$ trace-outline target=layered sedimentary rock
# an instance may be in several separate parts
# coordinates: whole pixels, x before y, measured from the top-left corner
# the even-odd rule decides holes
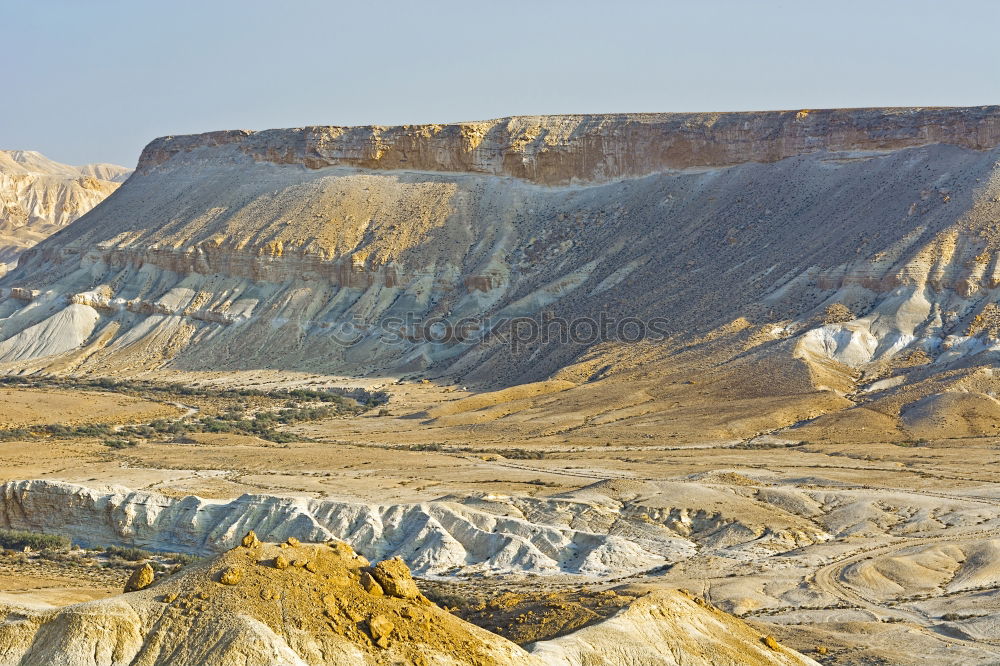
[[[261,543],[250,533],[244,543],[221,555],[156,580],[138,590],[93,602],[58,609],[8,608],[0,625],[0,659],[5,664],[62,664],[70,666],[105,664],[147,664],[244,666],[352,664],[524,665],[528,666],[638,663],[664,665],[813,664],[817,663],[761,635],[736,618],[696,603],[688,594],[665,590],[640,598],[616,617],[555,641],[536,643],[531,653],[500,636],[458,619],[421,595],[404,564],[391,560],[372,564],[343,543]]]
[[[292,540],[282,544],[251,543],[126,594],[56,610],[17,609],[0,622],[0,661],[5,664],[63,664],[70,666],[108,664],[237,665],[244,666],[349,664],[541,664],[512,642],[453,617],[420,595],[370,594],[358,581],[368,573],[370,563],[342,543],[304,544]],[[404,565],[397,576],[414,585]],[[376,576],[384,563],[373,568]]]
[[[537,574],[569,573],[595,575],[648,569],[694,553],[694,545],[671,533],[639,543],[625,536],[602,534],[558,524],[541,524],[519,517],[499,515],[457,502],[384,505],[247,495],[231,501],[208,500],[192,496],[178,500],[151,493],[119,488],[104,492],[70,484],[43,481],[25,481],[5,483],[0,492],[0,526],[72,535],[81,544],[124,544],[203,555],[231,548],[249,528],[264,538],[282,540],[290,536],[311,540],[342,539],[370,558],[403,557],[413,569],[423,573],[463,572],[529,572]]]
[[[178,156],[202,148],[228,145],[257,160],[283,164],[300,164],[311,169],[339,166],[386,170],[415,170],[479,173],[513,177],[543,184],[585,183],[644,176],[664,170],[775,161],[816,151],[883,151],[941,143],[976,149],[994,148],[1000,141],[1000,106],[959,109],[943,108],[858,109],[772,112],[526,116],[456,124],[382,127],[311,127],[260,132],[230,131],[158,139],[145,148],[137,169],[145,172]]]
[[[108,164],[92,164],[76,167],[55,162],[34,151],[0,151],[0,273],[14,265],[18,253],[83,215],[117,189],[132,171],[126,168]]]
[[[971,527],[984,520],[983,505],[958,496],[930,505],[917,495],[904,492],[882,493],[876,501],[866,490],[818,488],[806,491],[777,485],[724,487],[709,478],[651,482],[629,480],[601,481],[575,491],[547,497],[496,494],[450,495],[429,502],[383,504],[247,494],[227,501],[188,496],[178,498],[120,487],[99,489],[48,480],[13,481],[0,485],[0,527],[72,535],[78,544],[92,547],[113,545],[209,555],[232,548],[250,528],[262,539],[341,540],[371,559],[401,558],[416,572],[426,574],[528,573],[538,575],[622,576],[682,562],[698,555],[705,557],[765,559],[780,553],[793,553],[876,526],[895,538],[933,533],[942,523],[927,519],[927,514],[947,515],[952,526]]]
[[[0,362],[15,370],[137,372],[153,369],[281,368],[338,373],[396,375],[415,372],[506,385],[558,376],[572,382],[605,378],[632,368],[672,367],[671,356],[696,339],[715,350],[711,366],[779,358],[787,371],[767,391],[851,393],[867,382],[986,363],[996,357],[1000,197],[998,107],[962,109],[877,109],[748,113],[528,117],[450,125],[238,131],[156,139],[143,153],[137,172],[117,194],[66,230],[22,255],[18,270],[0,281]],[[506,321],[532,317],[511,339]],[[788,424],[830,408],[825,405],[786,418]],[[623,349],[642,349],[642,362],[630,357]]]

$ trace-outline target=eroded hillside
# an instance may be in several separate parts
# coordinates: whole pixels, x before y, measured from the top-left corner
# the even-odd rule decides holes
[[[880,415],[879,437],[915,438],[938,414],[966,423],[969,399],[998,410],[989,363],[996,355],[997,226],[1000,215],[998,108],[878,109],[752,113],[530,117],[451,125],[240,131],[158,139],[145,149],[136,173],[115,196],[57,236],[24,253],[18,269],[0,282],[0,360],[9,371],[136,373],[154,370],[269,369],[377,376],[409,375],[497,387],[553,378],[570,384],[573,401],[560,403],[599,420],[612,394],[618,425],[663,427],[662,412],[725,397],[735,411],[705,424],[720,436],[747,437],[837,411],[837,427],[871,427],[870,410]],[[959,394],[941,402],[921,402],[937,394]]]
[[[261,543],[251,530],[232,551],[157,580],[150,565],[138,569],[126,586],[126,594],[61,609],[5,608],[0,627],[0,658],[6,663],[59,663],[73,666],[132,663],[186,665],[214,664],[246,666],[348,664],[482,665],[639,663],[664,665],[809,664],[816,663],[687,594],[671,590],[648,594],[607,620],[558,639],[535,643],[531,653],[506,639],[455,617],[423,596],[401,560],[385,560],[374,565],[345,544],[335,541],[319,544],[302,543],[293,538],[282,544]]]
[[[55,162],[34,151],[12,151],[0,151],[0,274],[14,266],[19,253],[80,217],[117,189],[132,171],[112,164],[92,164],[76,167]]]
[[[269,539],[342,540],[373,558],[400,557],[418,573],[487,590],[533,589],[539,613],[588,581],[598,595],[627,584],[630,594],[684,587],[759,627],[734,649],[770,650],[759,636],[769,634],[828,663],[992,663],[1000,652],[995,577],[997,402],[996,396],[998,165],[997,107],[690,115],[522,118],[444,126],[298,129],[170,137],[152,142],[126,185],[87,215],[22,255],[18,269],[0,280],[0,371],[35,376],[9,378],[0,517],[2,527],[72,535],[80,543],[218,555],[250,528]],[[746,631],[670,592],[536,647],[533,654],[551,663],[598,663],[620,647],[647,664],[666,639]],[[203,599],[175,613],[150,596],[105,601],[86,621],[127,613],[196,635]],[[17,650],[45,650],[44,638],[83,610],[31,613]],[[313,411],[306,398],[348,386],[361,391],[357,410]],[[232,634],[284,650],[264,615]],[[476,602],[462,611],[491,628],[490,606]],[[128,634],[129,649],[161,650],[143,634]],[[75,390],[84,409],[48,410]],[[192,589],[223,590],[212,569]],[[386,390],[387,404],[364,400]]]

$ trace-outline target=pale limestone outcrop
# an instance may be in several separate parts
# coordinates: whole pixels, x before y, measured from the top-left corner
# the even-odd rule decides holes
[[[528,646],[532,655],[553,666],[614,666],[620,664],[651,666],[746,666],[772,664],[779,665],[817,665],[815,661],[781,645],[770,636],[764,636],[733,617],[684,592],[661,590],[643,596],[609,619],[584,628],[565,636]]]
[[[0,485],[0,526],[72,535],[78,543],[94,545],[135,545],[160,550],[205,554],[222,551],[240,543],[248,528],[267,541],[299,537],[319,541],[334,539],[345,541],[368,557],[389,562],[371,573],[389,595],[405,596],[417,594],[411,581],[399,571],[403,561],[390,559],[399,555],[415,570],[426,573],[462,570],[471,573],[528,571],[543,574],[570,573],[604,575],[612,571],[641,571],[693,553],[695,547],[684,539],[671,537],[638,543],[622,537],[578,530],[562,525],[540,525],[524,519],[494,515],[456,502],[384,505],[248,495],[228,502],[190,496],[180,499],[117,487],[103,491],[66,483],[46,481],[16,481]],[[293,563],[286,557],[275,565],[281,569]]]

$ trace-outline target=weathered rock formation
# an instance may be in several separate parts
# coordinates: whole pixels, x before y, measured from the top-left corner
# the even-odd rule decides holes
[[[235,549],[129,594],[52,611],[11,610],[0,624],[0,664],[63,664],[67,666],[106,666],[111,664],[232,665],[246,666],[352,664],[539,664],[517,645],[450,615],[423,597],[371,596],[357,582],[370,563],[342,544],[256,544]],[[280,570],[273,565],[278,556],[296,563]]]
[[[76,167],[55,162],[34,151],[0,151],[0,275],[6,270],[6,265],[13,267],[18,253],[80,217],[117,189],[132,171],[123,167],[107,164],[92,164]]]
[[[794,651],[782,646],[770,636],[763,636],[733,617],[684,592],[666,590],[653,592],[637,600],[611,618],[559,638],[534,644],[530,652],[546,664],[565,666],[613,666],[617,664],[639,664],[651,666],[676,666],[701,663],[722,666],[769,664],[816,663]]]
[[[61,664],[65,666],[103,666],[108,664],[233,665],[245,666],[353,664],[483,665],[602,664],[620,663],[713,665],[758,664],[806,665],[816,663],[782,646],[766,647],[762,636],[735,618],[696,604],[684,593],[665,591],[643,597],[617,617],[555,641],[537,643],[531,654],[506,639],[454,617],[419,594],[406,566],[381,562],[374,567],[342,542],[313,544],[290,541],[280,544],[254,542],[160,579],[138,591],[98,601],[49,610],[8,608],[0,625],[0,664]],[[372,594],[360,582],[369,571],[387,580],[393,581],[384,594]],[[275,566],[278,561],[294,563],[289,566]]]
[[[182,154],[228,145],[257,161],[301,165],[311,169],[339,166],[381,170],[464,172],[513,177],[541,184],[591,183],[644,176],[677,168],[730,166],[751,162],[772,162],[817,151],[886,151],[941,143],[981,150],[1000,145],[1000,106],[965,108],[836,109],[765,112],[525,116],[456,124],[383,127],[315,127],[257,132],[238,130],[157,139],[144,150],[137,168],[144,173]]]
[[[220,552],[236,544],[248,528],[265,539],[282,540],[292,537],[313,540],[342,539],[373,560],[402,556],[413,569],[427,574],[459,570],[469,573],[507,572],[607,574],[611,572],[642,571],[694,552],[694,546],[675,534],[642,540],[642,544],[627,537],[584,531],[561,524],[541,524],[522,518],[498,515],[458,502],[384,505],[247,495],[231,501],[209,500],[191,496],[179,499],[119,487],[104,492],[76,485],[49,481],[17,481],[0,487],[0,526],[72,535],[80,544],[119,544],[203,555]],[[393,589],[391,569],[383,577],[376,571],[374,578],[389,593]],[[587,516],[580,516],[580,523],[586,524]]]
[[[68,535],[85,546],[115,545],[205,555],[221,552],[238,544],[253,545],[254,539],[243,540],[248,529],[265,540],[342,540],[371,559],[389,561],[372,574],[372,582],[388,593],[402,593],[393,576],[394,557],[421,574],[457,574],[517,573],[601,576],[635,573],[713,553],[721,557],[739,557],[749,552],[782,553],[846,536],[867,522],[888,526],[892,535],[915,534],[928,529],[920,514],[910,510],[920,499],[905,493],[886,495],[886,506],[875,507],[864,491],[819,489],[809,493],[771,488],[738,491],[716,487],[710,478],[703,483],[696,481],[604,481],[556,496],[455,495],[417,504],[379,504],[247,494],[232,500],[214,500],[191,496],[177,498],[119,487],[103,489],[47,480],[13,481],[0,485],[0,527]],[[954,519],[980,520],[975,503],[952,499],[942,505]]]
[[[63,232],[23,254],[18,269],[0,281],[0,364],[17,371],[128,373],[166,367],[184,370],[266,368],[388,375],[418,373],[503,386],[553,377],[576,383],[645,373],[653,396],[663,389],[655,374],[678,366],[675,355],[700,340],[713,368],[745,374],[756,361],[780,378],[758,393],[825,396],[775,422],[784,425],[852,404],[837,396],[877,392],[905,375],[910,386],[949,370],[988,366],[1000,354],[1000,267],[1000,107],[961,109],[875,109],[747,113],[525,117],[454,125],[235,131],[155,140],[143,153],[137,172],[115,196]],[[992,379],[979,377],[975,390],[988,395]],[[512,335],[504,322],[530,316]]]

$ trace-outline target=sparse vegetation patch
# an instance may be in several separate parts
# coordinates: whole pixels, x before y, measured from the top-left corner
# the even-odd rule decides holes
[[[121,425],[96,423],[74,426],[56,423],[0,429],[0,441],[57,438],[99,438],[110,449],[128,449],[148,440],[161,441],[180,438],[192,433],[227,433],[251,436],[278,443],[285,443],[304,439],[300,436],[281,430],[283,426],[338,416],[352,416],[386,403],[389,394],[360,389],[344,390],[293,389],[268,391],[253,389],[212,389],[172,383],[166,384],[144,381],[103,378],[88,380],[42,377],[0,376],[0,386],[12,386],[30,389],[52,388],[108,391],[176,404],[194,398],[203,405],[197,413],[174,419],[159,418],[144,424]]]

